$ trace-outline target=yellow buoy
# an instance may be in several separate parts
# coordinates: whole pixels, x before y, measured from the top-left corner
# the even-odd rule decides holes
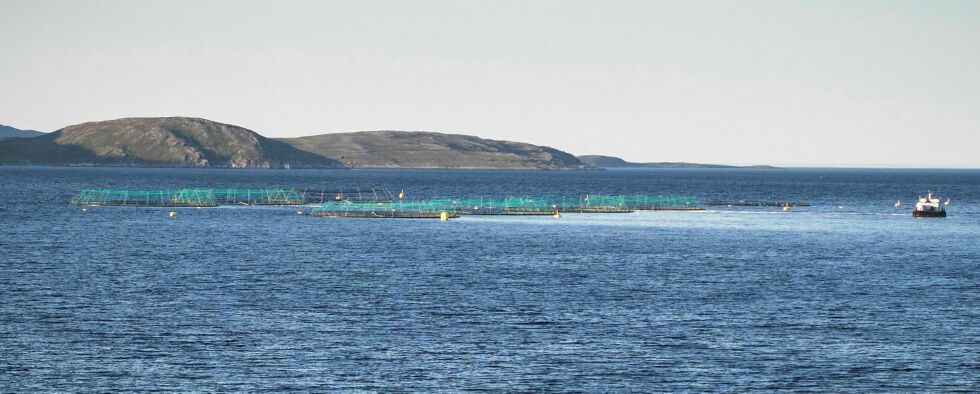
[[[894,204],[895,207],[899,207],[901,206],[901,202],[902,201],[898,200]]]
[[[478,206],[474,206],[473,208],[474,210],[478,210],[480,208]]]
[[[443,210],[440,214],[440,221],[444,221],[442,222],[448,221],[449,217],[448,212],[444,211]]]
[[[83,208],[80,210],[84,211],[87,211],[87,208]]]
[[[838,208],[839,209],[843,209],[843,206],[842,205],[838,205],[837,209]]]
[[[304,213],[301,211],[297,211],[298,216],[299,215],[301,215]]]
[[[170,217],[174,217],[177,216],[177,212],[173,211],[170,211],[169,214]]]
[[[948,205],[947,206],[951,204],[951,202],[949,198],[944,202],[944,205]]]
[[[558,210],[556,210],[554,216],[556,218],[561,218],[561,216]]]
[[[398,196],[400,200],[401,199],[405,197],[404,189],[402,189]]]

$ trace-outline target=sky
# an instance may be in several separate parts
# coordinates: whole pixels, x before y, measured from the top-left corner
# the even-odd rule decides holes
[[[551,146],[577,155],[602,154],[639,162],[676,161],[741,165],[980,168],[980,1],[750,1],[178,1],[0,1],[0,124],[46,132],[82,122],[132,117],[193,116],[246,127],[270,138],[368,130],[421,130],[465,134]]]

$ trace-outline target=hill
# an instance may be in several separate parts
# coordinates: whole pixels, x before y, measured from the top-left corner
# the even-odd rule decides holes
[[[335,133],[279,140],[300,149],[337,160],[351,167],[384,168],[479,168],[502,169],[574,169],[591,168],[571,154],[552,148],[524,143],[483,139],[474,136],[415,131],[364,131],[349,133]]]
[[[629,162],[617,157],[597,155],[584,155],[577,158],[583,162],[594,167],[603,168],[776,168],[764,165],[756,166],[738,166],[677,162],[655,162],[643,163]]]
[[[7,138],[14,137],[27,138],[39,136],[45,134],[41,132],[33,130],[24,130],[18,129],[13,127],[0,124],[0,140],[3,140]]]
[[[253,168],[343,168],[339,162],[296,149],[282,142],[264,137],[248,129],[197,118],[167,117],[163,118],[131,118],[79,124],[33,138],[16,138],[0,141],[0,163],[122,165]]]

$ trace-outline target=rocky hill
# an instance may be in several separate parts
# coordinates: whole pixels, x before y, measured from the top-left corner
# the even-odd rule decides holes
[[[337,160],[350,167],[385,168],[482,168],[505,169],[572,169],[591,168],[571,154],[552,148],[524,143],[483,139],[474,136],[415,131],[364,131],[349,133],[335,133],[279,140],[297,148]]]
[[[343,168],[339,162],[314,154],[296,149],[282,142],[264,137],[248,129],[197,118],[167,117],[163,118],[131,118],[79,124],[33,138],[16,138],[0,141],[0,163],[47,164],[131,165],[248,168]]]

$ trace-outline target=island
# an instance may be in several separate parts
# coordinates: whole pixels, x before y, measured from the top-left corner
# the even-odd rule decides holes
[[[617,157],[598,155],[582,155],[577,158],[584,163],[597,168],[770,168],[778,168],[767,165],[739,166],[714,164],[689,163],[685,162],[647,162],[643,163],[629,162]]]

